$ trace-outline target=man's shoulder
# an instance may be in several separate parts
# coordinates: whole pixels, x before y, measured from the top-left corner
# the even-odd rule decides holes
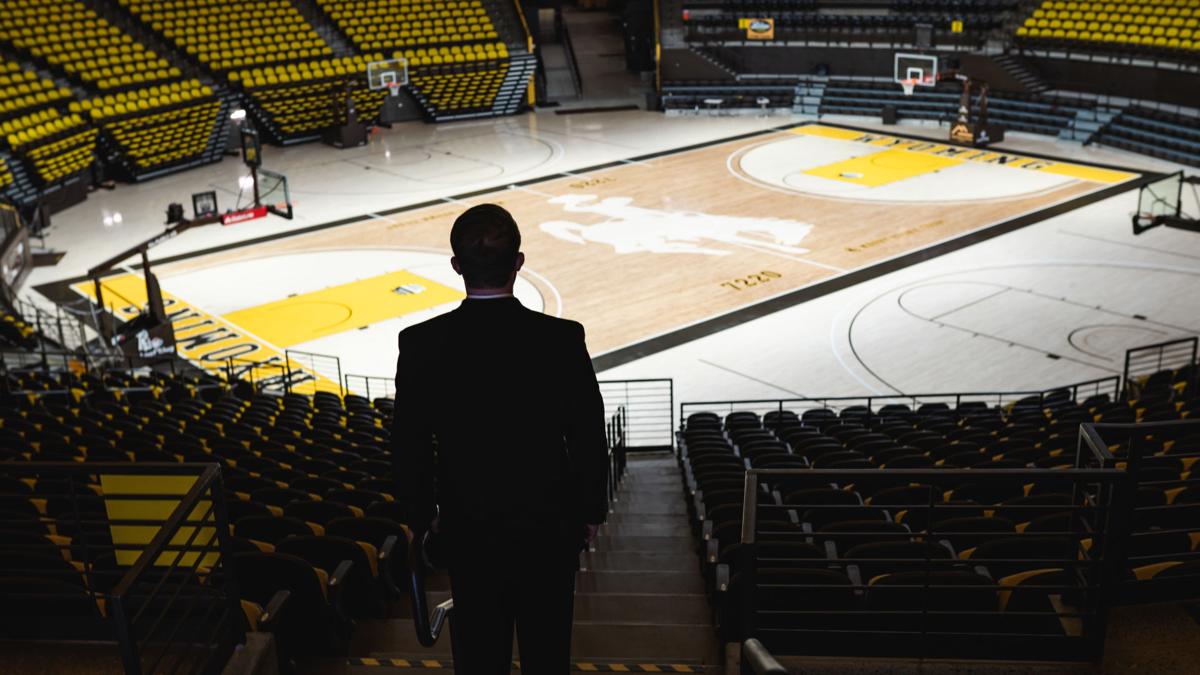
[[[416,324],[407,327],[400,331],[398,338],[400,343],[417,343],[432,340],[436,340],[449,329],[453,311],[451,311],[431,318]]]
[[[582,337],[584,333],[584,326],[577,321],[556,317],[529,309],[526,313],[530,316],[530,321],[540,329],[563,337],[578,336]]]

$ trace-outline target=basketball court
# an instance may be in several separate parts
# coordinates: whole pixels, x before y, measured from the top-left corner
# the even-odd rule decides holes
[[[810,122],[528,181],[480,194],[447,198],[438,205],[403,208],[206,254],[186,255],[154,267],[178,338],[180,355],[209,369],[227,368],[229,360],[277,362],[286,349],[339,357],[342,373],[387,376],[395,353],[395,335],[402,328],[453,308],[462,299],[461,282],[449,267],[448,230],[456,215],[473,204],[495,202],[512,211],[522,226],[529,265],[522,271],[516,293],[528,307],[584,322],[592,354],[614,366],[670,344],[708,334],[739,318],[786,306],[1132,188],[1144,177],[1137,172],[1031,155],[965,147],[835,125]],[[104,297],[121,318],[131,318],[147,302],[142,276],[130,269],[104,278]],[[90,281],[55,284],[58,298],[95,295]]]

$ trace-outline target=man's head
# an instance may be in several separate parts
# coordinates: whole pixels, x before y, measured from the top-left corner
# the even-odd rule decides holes
[[[510,291],[516,275],[525,260],[520,250],[521,239],[519,230],[512,216],[503,208],[494,204],[482,204],[469,209],[456,219],[451,232],[451,245],[454,255],[451,262],[456,272],[463,276],[468,289],[502,289]]]

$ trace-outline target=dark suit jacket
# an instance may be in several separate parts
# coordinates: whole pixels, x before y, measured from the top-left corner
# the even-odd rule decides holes
[[[412,525],[421,529],[432,519],[435,503],[439,504],[442,530],[468,531],[523,524],[565,526],[579,532],[583,523],[603,523],[607,513],[607,447],[603,404],[580,324],[525,309],[516,299],[467,299],[455,310],[400,332],[394,424],[392,435],[394,468],[402,496],[408,500]]]

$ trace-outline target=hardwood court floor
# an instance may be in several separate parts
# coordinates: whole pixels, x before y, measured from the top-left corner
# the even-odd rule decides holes
[[[969,149],[829,125],[809,124],[611,165],[312,232],[189,258],[155,267],[165,291],[183,293],[173,280],[188,279],[186,300],[230,322],[255,325],[252,332],[273,347],[303,349],[342,356],[347,371],[386,375],[386,354],[362,355],[364,333],[385,330],[392,345],[396,328],[453,306],[462,295],[453,275],[410,269],[418,293],[436,289],[436,303],[413,303],[411,316],[402,308],[389,312],[396,320],[383,322],[379,305],[394,300],[382,274],[332,268],[352,261],[349,252],[449,257],[448,234],[454,218],[470,205],[495,201],[510,210],[521,225],[528,263],[521,279],[540,294],[543,311],[584,322],[592,355],[599,355],[701,322],[954,238],[974,233],[1136,180],[1141,174],[1013,154]],[[203,290],[229,287],[221,269],[253,270],[245,264],[282,258],[304,265],[310,285],[300,290],[274,287],[272,279],[239,274],[237,284],[258,289],[242,302]],[[290,327],[318,302],[308,291],[321,293],[323,323],[309,336]],[[323,275],[337,280],[321,286]],[[287,335],[272,342],[266,335]]]

